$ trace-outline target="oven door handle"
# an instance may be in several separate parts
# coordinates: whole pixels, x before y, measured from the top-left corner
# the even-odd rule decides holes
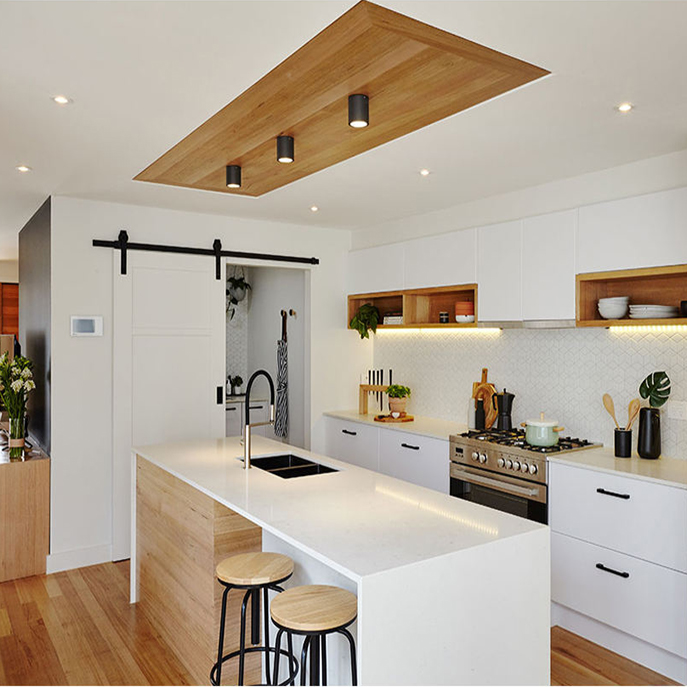
[[[529,497],[533,497],[539,495],[539,490],[535,488],[528,488],[508,483],[495,479],[465,471],[454,467],[451,472],[451,477],[468,482],[472,482],[489,486],[498,490],[520,496]]]

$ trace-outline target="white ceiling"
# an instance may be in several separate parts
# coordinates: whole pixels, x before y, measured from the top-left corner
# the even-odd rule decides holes
[[[354,4],[337,0],[215,1],[0,1],[0,259],[16,255],[16,232],[50,193],[339,228],[358,228],[687,148],[687,1],[470,1],[456,0],[384,1],[380,4],[548,69],[552,76],[259,198],[248,198],[132,182],[133,176]],[[613,106],[628,99],[637,105],[630,115],[619,115]],[[75,102],[62,108],[51,102],[54,94],[67,94]],[[28,175],[14,171],[18,163],[34,168]],[[426,179],[417,173],[424,166],[433,171]],[[321,208],[315,215],[308,210],[314,203]]]

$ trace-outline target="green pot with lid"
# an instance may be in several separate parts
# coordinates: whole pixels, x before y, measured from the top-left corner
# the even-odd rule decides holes
[[[544,413],[542,412],[539,419],[535,420],[529,420],[520,425],[525,428],[526,435],[525,437],[528,444],[538,447],[546,447],[555,446],[559,440],[559,434],[565,429],[555,421],[546,419]]]

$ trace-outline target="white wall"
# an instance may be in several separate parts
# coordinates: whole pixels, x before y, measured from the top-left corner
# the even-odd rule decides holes
[[[0,283],[18,283],[19,279],[18,270],[18,260],[0,260]]]
[[[687,185],[687,150],[685,150],[583,175],[524,189],[510,193],[484,198],[433,212],[389,222],[354,231],[352,237],[352,247],[356,249],[393,243],[418,237],[435,235],[473,227],[488,225],[631,196],[655,192]]]
[[[93,238],[115,239],[122,228],[127,230],[132,241],[208,246],[218,237],[227,249],[320,257],[320,265],[312,268],[310,288],[305,292],[311,307],[311,363],[304,376],[312,378],[310,405],[313,449],[324,449],[324,423],[320,414],[327,409],[356,405],[356,378],[352,378],[348,370],[368,367],[372,348],[356,345],[355,334],[342,327],[346,317],[346,273],[350,236],[348,232],[306,227],[61,197],[55,197],[52,206],[52,460],[51,507],[51,570],[108,560],[111,541],[112,386],[112,335],[113,263],[112,250],[92,247]],[[69,334],[69,314],[92,314],[104,316],[103,338],[72,338]]]
[[[251,270],[252,278],[248,318],[248,375],[259,369],[266,369],[276,382],[277,375],[276,354],[276,342],[281,336],[281,310],[296,310],[296,318],[289,316],[287,320],[288,348],[289,416],[289,435],[287,442],[294,445],[308,448],[309,436],[306,441],[306,423],[304,404],[307,393],[305,385],[305,362],[306,358],[305,343],[305,284],[307,275],[304,270],[276,268],[255,268]],[[254,392],[267,398],[268,388],[266,380],[260,379],[255,382]],[[271,438],[275,437],[270,426],[266,433]]]

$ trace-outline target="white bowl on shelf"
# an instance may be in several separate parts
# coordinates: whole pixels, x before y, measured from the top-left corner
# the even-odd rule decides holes
[[[475,316],[473,315],[456,315],[454,320],[458,323],[473,323],[475,320]]]
[[[599,303],[598,308],[601,317],[605,319],[622,319],[627,315],[628,309],[627,303],[609,304],[603,304]]]

